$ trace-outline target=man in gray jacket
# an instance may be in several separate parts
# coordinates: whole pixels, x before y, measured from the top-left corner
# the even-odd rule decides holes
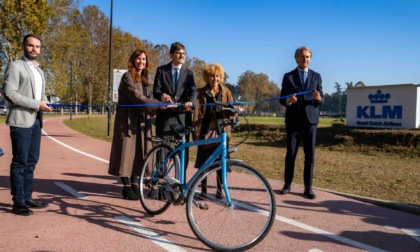
[[[52,111],[45,94],[45,80],[43,72],[40,68],[36,60],[40,54],[41,50],[41,39],[35,35],[29,34],[24,37],[22,47],[24,54],[20,59],[13,62],[7,66],[4,78],[4,93],[6,98],[9,103],[9,113],[5,122],[10,126],[10,132],[13,156],[10,170],[11,191],[13,203],[12,212],[18,215],[22,215],[27,216],[33,214],[29,208],[45,208],[49,204],[34,201],[32,197],[35,167],[39,159],[40,151],[42,120],[42,111]]]

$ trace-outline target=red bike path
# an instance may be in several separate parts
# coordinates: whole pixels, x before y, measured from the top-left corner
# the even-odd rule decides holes
[[[18,216],[11,213],[12,204],[10,192],[9,171],[11,156],[11,146],[8,126],[4,124],[0,125],[0,145],[5,153],[0,159],[0,251],[196,251],[211,250],[195,238],[188,224],[184,206],[171,206],[165,213],[155,216],[150,215],[145,212],[138,201],[127,201],[122,199],[121,194],[122,187],[118,178],[107,174],[110,143],[83,135],[68,128],[62,124],[62,118],[45,119],[40,160],[35,172],[34,198],[50,203],[47,209],[35,209],[33,216]],[[292,185],[292,193],[283,196],[276,193],[277,213],[275,222],[270,232],[264,240],[250,251],[399,251],[420,251],[420,215],[376,205],[374,199],[361,201],[356,196],[348,197],[320,189],[314,189],[318,197],[314,200],[304,199],[302,185]],[[277,193],[284,184],[279,180],[269,180],[273,188]],[[190,176],[195,169],[188,168]]]

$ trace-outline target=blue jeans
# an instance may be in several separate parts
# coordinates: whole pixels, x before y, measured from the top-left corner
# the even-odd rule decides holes
[[[25,206],[25,201],[29,200],[32,196],[34,180],[34,173],[35,167],[39,159],[41,138],[41,130],[40,121],[37,117],[33,126],[29,128],[10,127],[10,133],[12,145],[12,151],[13,155],[10,172],[11,192],[14,205]]]

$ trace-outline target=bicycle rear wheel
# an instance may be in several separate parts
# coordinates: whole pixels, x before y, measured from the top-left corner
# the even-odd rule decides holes
[[[169,186],[164,178],[166,175],[174,178],[179,179],[179,172],[180,166],[179,157],[176,155],[172,156],[160,170],[156,172],[156,170],[165,159],[167,155],[172,152],[173,148],[162,143],[161,145],[155,146],[147,155],[144,163],[139,181],[140,200],[141,204],[147,213],[155,215],[163,212],[171,205],[171,198]]]
[[[205,169],[201,173],[192,184],[187,199],[187,216],[189,224],[194,233],[198,239],[211,248],[220,251],[241,251],[249,249],[259,243],[268,233],[274,221],[276,209],[275,198],[271,187],[265,178],[258,172],[249,166],[235,161],[228,161],[227,183],[230,196],[232,200],[232,205],[228,206],[225,195],[221,189],[221,166],[220,162],[216,163]],[[207,194],[201,193],[202,188],[206,188]],[[201,183],[206,180],[207,185]]]

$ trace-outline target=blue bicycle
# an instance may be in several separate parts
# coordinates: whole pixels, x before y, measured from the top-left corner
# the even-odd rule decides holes
[[[186,210],[188,222],[192,230],[198,239],[211,248],[220,251],[241,251],[246,250],[258,244],[268,233],[275,219],[276,207],[274,194],[269,183],[260,173],[240,160],[230,159],[229,154],[237,148],[228,148],[227,135],[224,131],[224,126],[231,125],[233,129],[239,124],[238,115],[239,111],[231,104],[227,103],[216,102],[214,106],[220,106],[235,113],[234,119],[219,122],[222,130],[221,137],[190,142],[185,142],[185,136],[191,132],[194,128],[172,125],[172,132],[180,139],[174,143],[161,139],[155,138],[155,145],[146,157],[139,182],[140,200],[143,207],[149,214],[159,214],[165,211],[171,204],[176,205],[186,204]],[[221,143],[206,161],[187,182],[184,176],[184,158],[185,148],[211,143]]]

